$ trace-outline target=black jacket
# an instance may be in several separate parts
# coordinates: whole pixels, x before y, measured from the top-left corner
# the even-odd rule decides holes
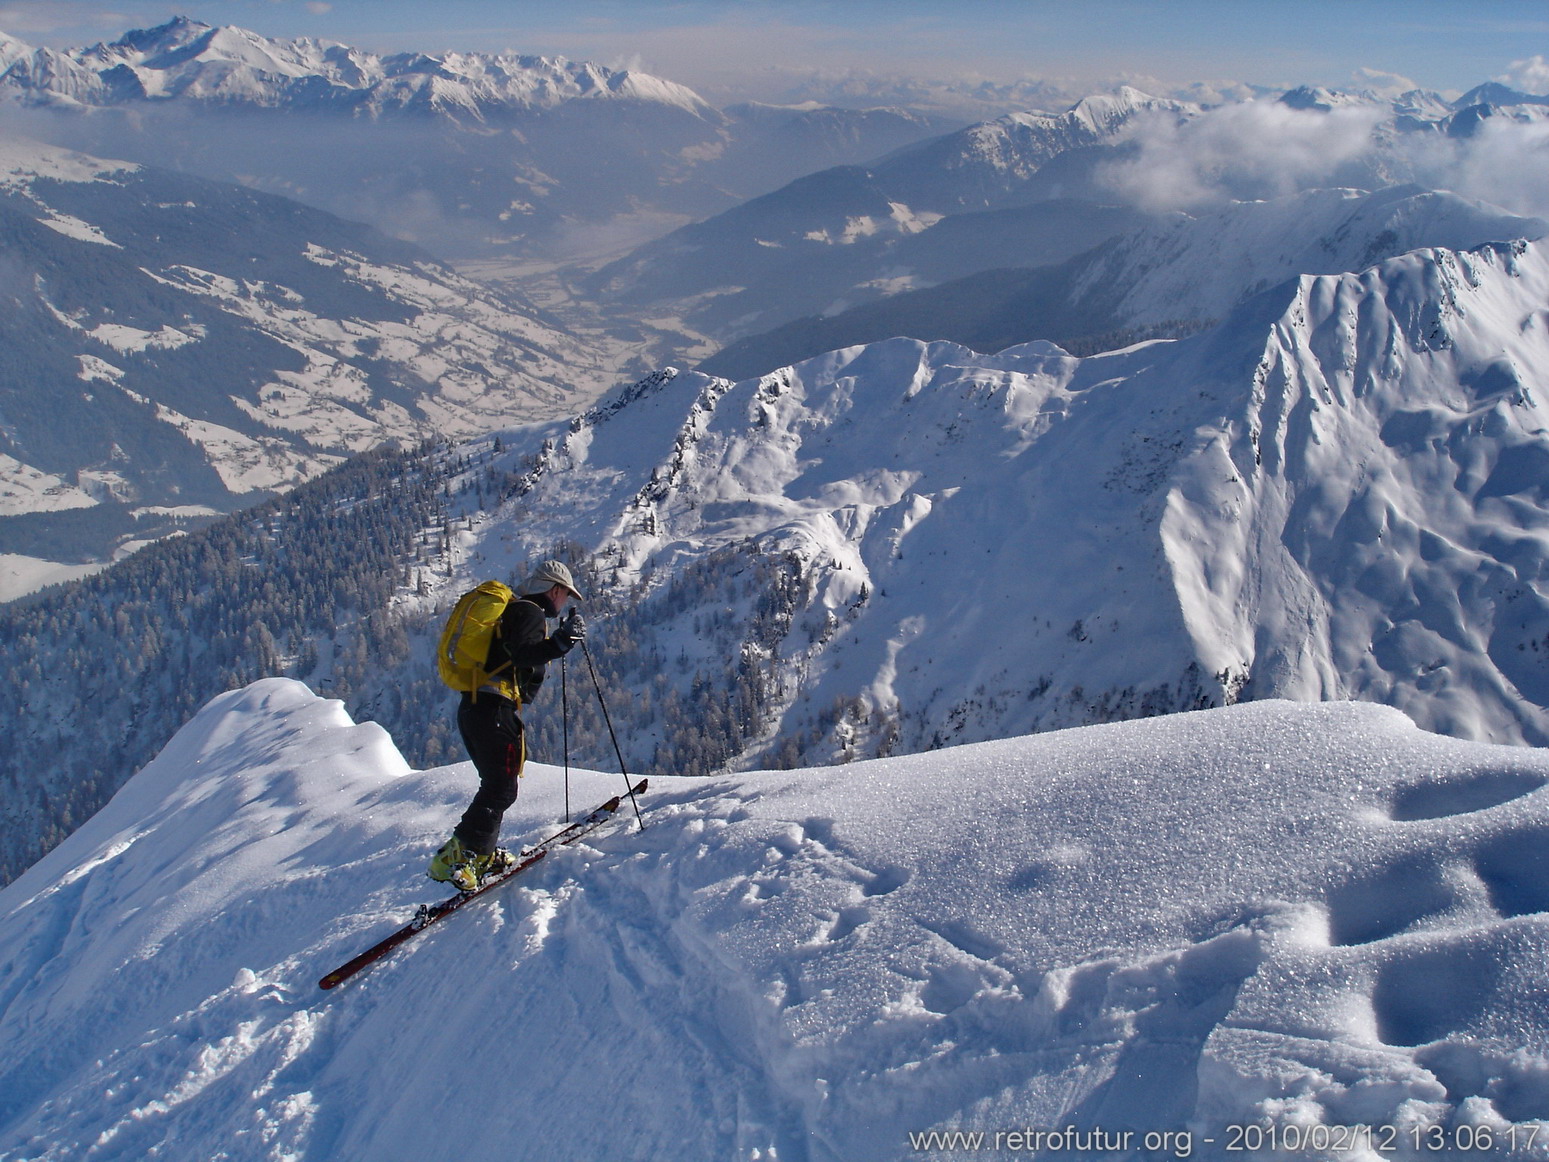
[[[500,623],[499,632],[492,638],[486,670],[491,671],[509,660],[513,670],[514,680],[523,704],[529,703],[536,696],[545,678],[547,663],[560,657],[565,652],[548,636],[546,619],[557,617],[559,613],[544,593],[519,596],[508,605]]]

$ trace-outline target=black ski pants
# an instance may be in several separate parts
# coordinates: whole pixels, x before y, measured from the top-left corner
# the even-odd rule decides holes
[[[464,692],[458,712],[458,725],[463,741],[479,775],[479,789],[453,832],[464,846],[480,854],[488,854],[496,848],[503,814],[517,800],[520,777],[525,759],[524,728],[512,700],[484,691],[476,698]]]

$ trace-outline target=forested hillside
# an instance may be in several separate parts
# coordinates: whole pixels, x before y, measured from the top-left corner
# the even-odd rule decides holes
[[[423,449],[369,453],[282,498],[192,533],[153,545],[102,574],[55,590],[0,612],[0,656],[12,679],[0,693],[0,711],[14,727],[0,739],[0,774],[6,809],[0,871],[8,880],[88,817],[212,695],[268,675],[310,672],[327,656],[342,687],[374,655],[392,652],[394,637],[370,611],[381,609],[414,559],[431,551],[426,535],[445,506],[443,464]]]
[[[425,766],[464,758],[453,720],[454,699],[435,675],[432,652],[441,614],[463,584],[454,578],[461,538],[483,511],[531,485],[518,470],[524,457],[495,438],[464,448],[438,443],[368,453],[283,497],[142,551],[103,573],[0,610],[0,665],[14,677],[0,693],[0,712],[17,725],[0,738],[0,879],[7,883],[91,815],[211,697],[267,676],[292,676],[344,701],[356,719],[381,721],[410,761]],[[728,572],[733,587],[764,609],[755,625],[768,625],[795,579],[770,563],[721,554],[672,580],[647,612],[630,610],[641,588],[612,589],[576,545],[550,548],[571,561],[589,598],[592,661],[631,767],[664,764],[677,773],[704,773],[724,766],[759,723],[765,672],[730,648],[731,672],[695,672],[687,681],[694,714],[664,672],[671,660],[639,643],[689,610],[711,574]],[[553,675],[529,721],[533,751],[561,762],[566,708],[572,761],[605,767],[617,763],[587,661],[578,653]],[[509,568],[507,580],[520,581],[527,567],[524,560]]]

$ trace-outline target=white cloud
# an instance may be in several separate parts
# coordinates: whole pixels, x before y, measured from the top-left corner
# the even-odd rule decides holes
[[[1252,101],[1224,105],[1182,122],[1168,115],[1138,120],[1128,139],[1134,156],[1108,165],[1101,177],[1113,190],[1137,206],[1154,211],[1197,208],[1234,197],[1271,197],[1330,182],[1341,168],[1369,153],[1381,111],[1365,106],[1341,106],[1329,112],[1295,109],[1275,101]]]
[[[1355,71],[1351,78],[1354,87],[1384,96],[1394,97],[1421,88],[1415,81],[1403,75],[1386,71],[1363,67]]]
[[[1549,120],[1524,120],[1501,116],[1488,119],[1469,137],[1460,139],[1435,137],[1417,138],[1401,143],[1415,178],[1429,187],[1446,189],[1493,204],[1515,213],[1549,219]]]
[[[1520,91],[1535,95],[1549,93],[1549,62],[1544,56],[1536,54],[1529,58],[1512,62],[1508,72],[1493,79]]]
[[[1265,198],[1321,186],[1342,185],[1369,188],[1408,182],[1471,197],[1520,215],[1549,219],[1549,107],[1487,118],[1466,138],[1437,133],[1394,133],[1382,126],[1388,110],[1374,105],[1336,106],[1331,112],[1295,109],[1275,101],[1249,101],[1221,106],[1186,121],[1160,116],[1138,120],[1128,135],[1129,157],[1105,165],[1098,178],[1130,203],[1151,211],[1194,210],[1235,198]]]

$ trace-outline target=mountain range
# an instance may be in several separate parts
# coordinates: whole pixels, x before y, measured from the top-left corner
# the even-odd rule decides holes
[[[79,149],[248,184],[354,217],[453,257],[582,255],[618,249],[782,184],[810,170],[866,159],[947,128],[942,118],[895,108],[852,109],[743,103],[718,111],[683,85],[636,71],[514,53],[404,53],[386,56],[312,39],[276,39],[180,17],[107,44],[67,50],[34,48],[12,38],[0,38],[0,90],[28,132]]]
[[[129,569],[19,609],[3,633],[15,694],[13,854],[64,835],[168,736],[205,686],[282,673],[334,689],[356,711],[404,733],[414,761],[445,761],[457,741],[434,723],[435,679],[420,657],[459,587],[557,553],[584,567],[600,619],[626,629],[597,643],[602,673],[634,696],[619,712],[643,764],[687,772],[838,761],[1251,699],[1356,697],[1398,706],[1428,729],[1491,741],[1537,743],[1549,728],[1533,660],[1549,639],[1535,576],[1542,449],[1542,222],[1455,194],[1412,187],[1313,189],[1174,212],[1091,200],[1101,167],[1144,153],[1131,134],[1198,123],[1209,111],[1129,91],[1056,114],[1016,114],[895,151],[869,167],[826,170],[603,268],[596,284],[641,334],[686,294],[735,330],[811,301],[845,306],[856,278],[892,260],[868,286],[916,336],[842,332],[861,316],[844,312],[720,375],[665,368],[589,407],[623,364],[528,302],[469,282],[412,245],[254,189],[18,142],[9,147],[3,194],[17,373],[2,407],[7,501],[3,549],[53,561],[94,558],[318,478],[319,487],[220,522]],[[347,76],[348,52],[296,42],[282,62],[240,38],[177,22],[83,56],[141,77],[125,105],[204,101],[224,108],[285,63],[299,99],[317,68]],[[47,676],[73,670],[51,643],[81,593],[90,610],[67,648],[116,651],[106,722],[121,741],[59,733],[78,696]],[[1387,106],[1380,131],[1445,136],[1460,110],[1415,94]],[[1323,119],[1371,101],[1305,89],[1285,95],[1272,116]],[[385,97],[348,120],[362,130],[409,117]],[[323,546],[370,527],[371,550],[333,560]],[[323,469],[388,440],[401,458]],[[723,249],[745,287],[714,285],[709,261]],[[38,751],[58,754],[58,769],[39,781],[20,765]],[[785,283],[789,299],[760,309],[755,291]],[[984,275],[971,268],[1010,255],[1029,264]],[[646,99],[621,82],[596,107]],[[555,79],[542,101],[585,102]],[[1072,343],[1016,343],[1031,328]],[[969,346],[932,335],[961,321]],[[52,59],[15,49],[11,64]]]
[[[1504,197],[1520,218],[1535,218],[1547,209],[1534,197],[1510,197],[1512,181],[1472,156],[1532,148],[1526,138],[1513,147],[1496,137],[1543,115],[1541,100],[1494,85],[1479,87],[1453,103],[1422,91],[1389,98],[1305,88],[1288,91],[1274,101],[1208,107],[1150,96],[1133,89],[1080,102],[1063,114],[1014,113],[909,146],[868,164],[826,170],[640,247],[579,282],[589,294],[625,310],[677,318],[724,349],[748,341],[787,361],[828,349],[761,338],[790,323],[818,331],[815,321],[994,270],[992,283],[955,289],[979,300],[976,312],[1018,311],[1007,295],[1008,269],[1023,270],[1018,289],[1052,303],[1084,288],[1067,286],[1061,264],[1105,243],[1110,257],[1134,246],[1154,248],[1191,218],[1198,238],[1221,224],[1233,235],[1262,224],[1265,234],[1241,243],[1283,248],[1270,223],[1323,248],[1303,257],[1313,264],[1285,274],[1330,271],[1336,254],[1352,269],[1383,254],[1383,225],[1355,246],[1355,220],[1339,238],[1317,237],[1328,219],[1316,191],[1343,188],[1374,193],[1377,214],[1404,190],[1446,192],[1498,209]],[[1129,326],[1102,317],[1014,337],[1088,338]],[[772,370],[780,361],[753,366],[740,348],[706,368],[733,375]],[[1086,303],[1070,309],[1072,316],[1107,315],[1103,303]],[[1241,257],[1223,240],[1216,248],[1228,264],[1265,258]],[[1296,195],[1312,196],[1307,224],[1296,219]],[[900,305],[900,313],[930,313],[935,307]],[[871,323],[888,317],[880,306],[863,316]],[[1414,232],[1397,222],[1393,241]],[[1434,245],[1472,245],[1438,237]]]
[[[1030,256],[1028,249],[996,244],[1004,223],[984,220],[1012,214],[1042,224],[1083,223],[1105,233],[1121,212],[1064,201],[987,215],[965,214],[948,218],[919,240],[958,244],[939,248],[981,268],[977,273],[942,280],[923,247],[894,246],[897,280],[933,283],[924,289],[903,290],[845,310],[842,297],[823,314],[801,318],[734,342],[698,366],[705,372],[740,380],[832,350],[900,335],[948,339],[982,351],[994,351],[1042,337],[1087,354],[1148,337],[1174,337],[1212,325],[1241,302],[1274,284],[1304,274],[1358,271],[1386,258],[1427,247],[1465,249],[1493,241],[1542,237],[1549,229],[1544,220],[1509,214],[1487,203],[1412,186],[1395,186],[1372,192],[1324,188],[1261,201],[1234,202],[1190,214],[1134,215],[1139,225],[1061,262],[1040,266],[1011,265]],[[768,318],[785,313],[791,298],[769,296]],[[1064,237],[1080,236],[1067,225]]]
[[[687,320],[712,331],[759,308],[744,305],[763,284],[819,282],[825,265],[837,262],[871,267],[877,276],[895,263],[891,249],[936,228],[949,215],[1007,208],[1055,200],[1067,192],[1047,171],[1051,165],[1116,139],[1126,124],[1141,115],[1186,116],[1196,108],[1124,88],[1117,95],[1086,98],[1064,114],[1014,113],[906,147],[867,166],[838,167],[818,172],[707,220],[684,227],[600,269],[586,285],[605,301],[633,304],[689,299],[714,293],[714,299]],[[1109,236],[1093,223],[1061,223],[1035,239],[1022,240],[1028,216],[999,218],[1000,232],[1020,254],[1031,251],[1042,256],[1033,266],[1065,258]],[[1115,234],[1134,221],[1109,214],[1102,224]]]
[[[527,495],[510,509],[530,550],[565,538],[584,545],[625,578],[691,576],[690,562],[723,559],[723,579],[700,577],[698,601],[743,627],[726,639],[661,645],[663,656],[686,650],[686,675],[731,655],[775,669],[765,723],[739,761],[766,761],[789,742],[805,762],[924,747],[1252,698],[1362,698],[1397,705],[1425,728],[1464,737],[1537,744],[1549,739],[1541,656],[1549,646],[1549,604],[1537,587],[1549,426],[1538,369],[1549,365],[1542,320],[1549,266],[1541,245],[1518,241],[1466,251],[1419,249],[1351,274],[1304,275],[1250,298],[1201,335],[1078,359],[1041,342],[985,356],[949,343],[899,339],[850,348],[736,384],[690,374],[550,438]],[[783,567],[790,580],[775,614],[739,596],[739,563],[761,558]]]
[[[1549,863],[1549,293],[1549,244],[1531,152],[1549,101],[1487,84],[1454,101],[1303,89],[1224,107],[1123,90],[1052,113],[1018,110],[964,128],[920,110],[742,105],[720,110],[662,78],[516,54],[377,54],[178,20],[85,50],[51,51],[0,38],[3,115],[52,142],[0,134],[0,570],[122,558],[84,579],[0,605],[0,1158],[545,1156],[872,1162],[987,1152],[1060,1157],[1543,1157],[1549,1109]],[[477,783],[432,656],[449,608],[476,581],[522,579],[548,557],[574,569],[591,631],[522,708],[529,765],[503,841],[518,849],[646,773],[642,811],[563,849],[334,992],[315,982],[433,899],[421,872]],[[662,366],[673,345],[719,356]]]
[[[236,27],[213,27],[182,16],[152,29],[131,31],[116,42],[69,50],[34,48],[9,37],[0,46],[0,62],[6,63],[5,84],[37,103],[92,107],[144,101],[177,100],[284,108],[340,106],[375,118],[397,112],[434,112],[483,120],[496,109],[551,108],[578,98],[649,103],[676,107],[697,116],[709,107],[688,88],[645,74],[611,71],[592,64],[514,55],[405,53],[386,57],[310,38],[277,41]]]

